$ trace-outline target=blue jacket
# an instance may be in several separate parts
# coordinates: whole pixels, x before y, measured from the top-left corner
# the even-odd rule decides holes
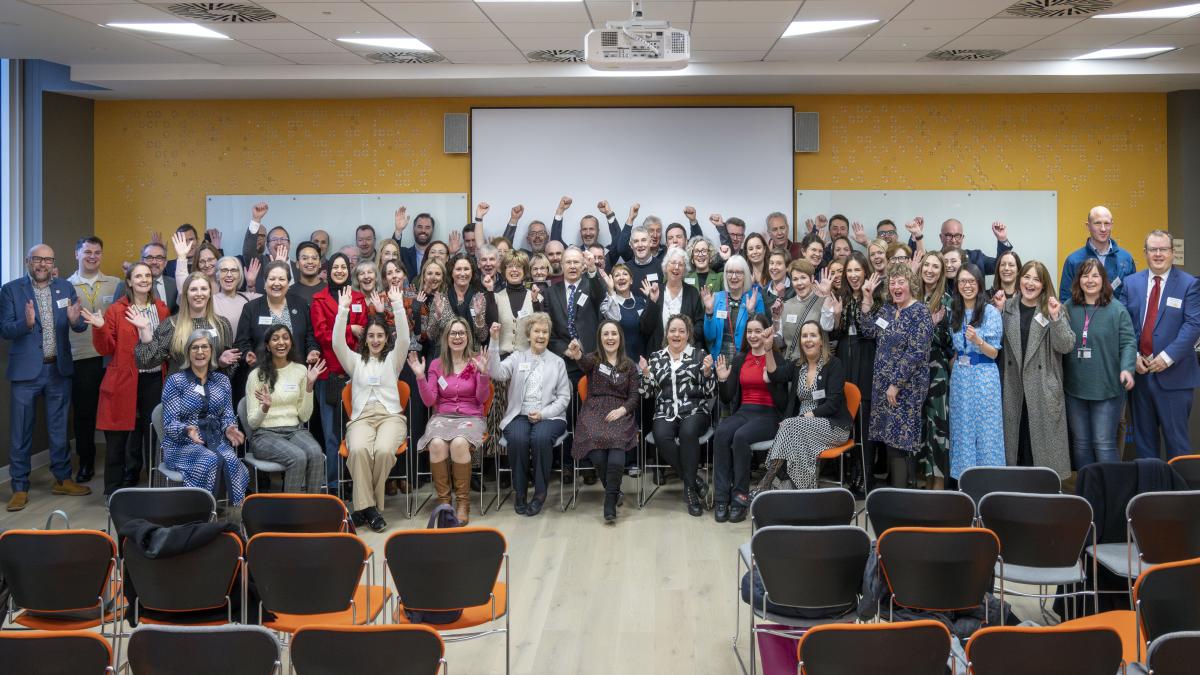
[[[1078,266],[1089,258],[1101,259],[1103,263],[1115,297],[1122,302],[1126,300],[1124,278],[1136,272],[1136,264],[1131,254],[1118,246],[1116,240],[1110,240],[1110,253],[1103,257],[1098,254],[1089,237],[1083,247],[1071,253],[1064,263],[1060,281],[1060,301],[1066,303],[1070,298],[1070,291]]]
[[[704,336],[710,353],[715,359],[721,352],[724,323],[727,318],[717,318],[718,313],[725,311],[728,300],[728,291],[719,291],[714,295],[713,314],[704,316]],[[754,291],[748,291],[742,295],[739,306],[739,311],[733,333],[735,346],[740,349],[745,327],[752,314],[765,312],[761,289],[757,294],[756,304],[752,311],[748,311],[747,304],[748,295]]]
[[[1161,293],[1157,318],[1152,335],[1153,354],[1165,351],[1173,362],[1172,366],[1157,374],[1151,374],[1162,388],[1170,390],[1190,389],[1200,386],[1200,371],[1194,347],[1200,336],[1200,284],[1195,277],[1176,267],[1171,269]],[[1146,311],[1147,291],[1150,275],[1148,269],[1126,277],[1124,285],[1127,289],[1124,304],[1132,319],[1135,336],[1140,336]]]
[[[7,368],[7,376],[10,381],[31,381],[40,374],[43,362],[42,343],[43,317],[39,315],[32,328],[26,327],[25,310],[27,301],[35,301],[31,278],[27,275],[6,284],[0,289],[0,335],[13,342]],[[53,311],[53,325],[51,329],[55,331],[58,372],[65,377],[73,376],[73,363],[67,331],[84,332],[88,326],[81,317],[74,326],[68,323],[67,307],[76,301],[77,296],[73,285],[62,279],[52,279],[50,283]]]

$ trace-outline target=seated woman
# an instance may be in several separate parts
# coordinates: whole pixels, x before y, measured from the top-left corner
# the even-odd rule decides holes
[[[714,517],[717,522],[740,522],[745,519],[749,505],[751,445],[773,438],[779,426],[781,414],[786,408],[788,384],[768,381],[766,374],[769,359],[777,362],[780,358],[774,350],[772,325],[768,316],[760,313],[748,320],[745,329],[745,340],[741,352],[731,360],[722,355],[717,359],[716,370],[722,402],[730,407],[731,414],[720,421],[714,437]]]
[[[327,369],[323,359],[308,367],[294,360],[292,353],[292,332],[286,325],[276,323],[266,331],[264,353],[257,357],[258,366],[250,373],[247,383],[247,414],[255,457],[285,466],[284,492],[320,492],[325,479],[325,456],[320,444],[303,425],[310,417],[313,410],[313,390],[318,377]]]
[[[711,426],[711,401],[715,392],[712,356],[691,344],[694,330],[689,317],[676,314],[668,320],[664,348],[653,353],[648,363],[643,357],[638,365],[641,375],[641,396],[655,401],[652,428],[655,444],[661,454],[683,480],[685,504],[690,515],[698,517],[703,514],[701,502],[707,491],[705,483],[697,477],[700,453],[700,438]]]
[[[482,413],[490,390],[486,357],[479,352],[474,341],[472,327],[467,320],[456,316],[443,330],[439,352],[442,356],[433,360],[426,370],[425,361],[410,351],[407,362],[416,379],[421,399],[433,412],[417,445],[417,451],[428,449],[431,474],[440,504],[451,503],[451,481],[453,485],[457,519],[464,525],[469,521],[472,451],[482,446],[486,424]]]
[[[582,405],[577,419],[572,454],[575,460],[590,459],[605,488],[604,519],[610,523],[615,521],[626,454],[637,447],[638,431],[635,420],[639,402],[637,368],[625,352],[622,326],[616,321],[608,319],[599,324],[596,353],[584,354],[579,340],[572,340],[564,355],[577,362],[587,379],[587,397]]]
[[[216,488],[218,472],[223,473],[231,506],[239,507],[244,499],[248,480],[248,472],[232,446],[243,444],[245,437],[238,428],[232,402],[230,381],[224,374],[215,371],[213,361],[214,342],[207,329],[195,329],[189,336],[185,345],[188,367],[168,377],[163,388],[163,437],[162,441],[163,461],[167,467],[183,474],[185,486],[201,488],[213,492]]]
[[[508,405],[501,425],[507,446],[512,472],[515,511],[521,515],[537,516],[546,501],[548,479],[553,463],[552,451],[556,441],[566,430],[566,411],[570,401],[570,384],[563,359],[547,350],[551,332],[551,320],[549,314],[538,312],[525,319],[523,328],[527,344],[501,362],[498,344],[501,327],[499,323],[492,324],[489,353],[489,372],[492,379],[508,383]],[[527,469],[531,454],[533,458],[534,492],[532,500],[526,503]]]
[[[396,452],[407,434],[407,422],[399,398],[397,383],[410,342],[407,321],[399,321],[394,339],[383,316],[378,314],[368,320],[363,339],[359,341],[357,351],[352,351],[345,336],[354,298],[352,290],[344,286],[338,294],[338,311],[332,331],[332,348],[350,379],[351,395],[351,414],[345,437],[348,454],[347,467],[353,481],[352,518],[356,524],[367,524],[378,533],[388,527],[380,511],[384,506],[387,478],[397,459]],[[403,316],[403,294],[397,286],[387,292],[393,313]]]
[[[822,451],[846,442],[849,437],[852,421],[844,398],[845,369],[840,360],[831,353],[828,337],[815,320],[808,320],[800,328],[801,359],[797,367],[788,361],[778,363],[769,355],[766,367],[771,382],[788,385],[787,408],[768,457],[768,469],[754,493],[770,489],[774,479],[784,464],[795,489],[809,489],[817,487],[817,459]]]

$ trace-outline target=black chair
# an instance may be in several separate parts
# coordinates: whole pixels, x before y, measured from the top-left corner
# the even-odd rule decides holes
[[[966,652],[970,672],[974,675],[1053,675],[1111,675],[1120,672],[1123,663],[1121,638],[1116,631],[1106,628],[1080,628],[1057,626],[997,626],[984,628],[976,632],[967,643]]]
[[[1196,664],[1200,662],[1200,631],[1184,631],[1160,636],[1149,645],[1147,661],[1150,675],[1193,675],[1196,670]]]
[[[853,495],[844,488],[826,488],[810,490],[775,490],[759,493],[750,504],[751,533],[762,527],[782,525],[787,526],[813,526],[848,525],[854,516],[855,502]],[[751,554],[749,541],[739,547],[739,565],[737,571],[737,580],[741,579],[742,571],[741,564],[749,567]]]
[[[1046,467],[1024,467],[1018,466],[990,467],[978,466],[966,469],[959,479],[959,490],[969,496],[977,505],[988,493],[997,492],[1040,494],[1061,494],[1061,481],[1056,472]]]
[[[1200,454],[1176,456],[1167,462],[1175,471],[1187,484],[1190,490],[1200,490]]]
[[[1033,595],[1008,589],[1014,595],[1037,597],[1044,617],[1049,621],[1044,600],[1056,597],[1092,596],[1098,612],[1098,599],[1095,593],[1086,590],[1086,570],[1081,560],[1085,545],[1096,544],[1090,503],[1082,497],[1058,494],[1029,494],[1006,492],[992,492],[983,497],[979,504],[980,525],[994,532],[1000,541],[1004,568],[1002,576],[998,564],[996,574],[1003,582],[1013,582],[1038,587],[1038,593]],[[1060,593],[1048,593],[1047,588],[1060,586],[1081,588]],[[1001,583],[1001,600],[1004,601],[1005,587]]]
[[[136,546],[127,546],[122,560],[127,578],[136,584],[137,596],[132,608],[135,622],[151,624],[186,625],[204,621],[211,625],[213,615],[223,609],[226,622],[233,623],[234,585],[243,562],[243,547],[240,538],[231,532],[225,532],[204,546],[176,556],[150,559],[144,556]],[[140,614],[142,607],[161,614],[144,617]],[[245,622],[246,610],[243,604],[240,619]],[[175,615],[179,620],[161,617]],[[204,619],[196,618],[196,614],[205,614]]]
[[[947,628],[940,622],[930,619],[892,624],[833,624],[814,627],[803,635],[796,650],[802,675],[894,675],[900,673],[907,675],[942,675],[946,672],[951,648],[951,636]]]
[[[1098,563],[1117,576],[1126,578],[1129,583],[1128,591],[1132,598],[1132,584],[1146,568],[1154,565],[1200,557],[1200,491],[1179,491],[1175,492],[1151,492],[1138,494],[1129,501],[1126,510],[1127,532],[1126,543],[1113,543],[1099,544],[1088,549]]]
[[[1000,544],[994,532],[980,528],[920,528],[899,527],[888,530],[879,536],[876,545],[879,565],[890,592],[888,621],[892,620],[892,610],[896,604],[911,609],[943,612],[970,609],[983,605],[986,613],[986,596],[991,590],[994,571],[999,558]]]
[[[254,675],[272,675],[280,670],[280,645],[274,634],[262,627],[235,625],[211,627],[145,626],[134,629],[128,645],[127,660],[135,675]]]
[[[877,488],[869,494],[866,501],[866,511],[876,539],[890,528],[899,527],[963,528],[972,526],[975,516],[975,504],[966,494],[952,491],[938,491],[892,488]]]
[[[242,509],[243,526],[248,538],[263,533],[325,533],[346,532],[348,528],[348,514],[345,504],[333,494],[270,493],[249,495],[243,502]]]
[[[216,518],[216,501],[211,493],[201,488],[191,487],[166,487],[162,488],[123,488],[116,491],[108,498],[107,505],[109,520],[108,530],[114,537],[127,522],[136,519],[142,519],[158,525],[167,527],[197,522],[209,522]]]
[[[373,625],[348,627],[318,626],[302,628],[295,633],[290,648],[293,668],[298,675],[342,675],[348,673],[360,675],[435,675],[445,664],[443,642],[437,631],[422,625]]]
[[[1138,648],[1167,634],[1188,631],[1200,631],[1200,571],[1200,558],[1189,560],[1166,563],[1152,567],[1139,578],[1135,586],[1135,608],[1139,633]]]
[[[757,529],[751,541],[751,570],[761,578],[764,591],[762,605],[754,604],[752,593],[749,617],[749,673],[755,673],[757,633],[764,631],[757,626],[758,619],[788,626],[793,630],[769,629],[771,633],[798,636],[804,628],[825,623],[854,620],[865,566],[870,553],[870,538],[862,528],[846,525],[825,526],[770,526]],[[768,610],[768,604],[807,610],[815,618],[805,619],[779,615]],[[744,600],[738,595],[733,649],[744,672],[747,668],[738,647],[740,631],[740,606]]]
[[[108,625],[109,635],[115,636],[121,609],[114,596],[118,590],[116,575],[116,544],[107,533],[93,530],[10,530],[0,535],[0,572],[11,592],[10,600],[4,624],[12,622],[35,630],[70,631]]]
[[[1,631],[0,636],[0,662],[6,672],[45,675],[100,675],[113,672],[113,655],[109,643],[97,634],[86,631]]]

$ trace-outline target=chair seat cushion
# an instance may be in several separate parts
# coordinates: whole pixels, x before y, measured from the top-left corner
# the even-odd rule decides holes
[[[477,606],[465,608],[457,621],[446,624],[422,624],[439,631],[455,630],[469,628],[487,623],[492,620],[492,605],[490,601]],[[506,584],[502,582],[497,582],[492,589],[495,596],[496,619],[502,617],[507,610],[507,593]],[[394,617],[396,623],[407,624],[411,623],[406,614],[402,603],[397,603],[397,607]]]
[[[751,546],[749,542],[738,546],[738,553],[742,561],[749,567],[751,562]]]
[[[1005,581],[1041,586],[1075,584],[1083,582],[1085,574],[1082,562],[1077,562],[1074,566],[1062,567],[1034,567],[1011,564],[1003,564],[1003,577]],[[995,573],[998,578],[1001,574],[1000,564],[998,561],[995,566]]]
[[[1059,627],[1088,628],[1104,627],[1114,629],[1120,636],[1122,644],[1123,658],[1127,664],[1136,662],[1138,653],[1138,639],[1136,627],[1136,613],[1131,610],[1113,610],[1060,623]]]
[[[278,631],[292,633],[304,626],[323,624],[332,625],[364,625],[375,619],[380,613],[386,600],[391,596],[391,591],[381,586],[372,586],[360,585],[355,593],[352,606],[342,611],[317,614],[290,614],[275,612],[276,620],[262,623],[265,627]],[[369,616],[367,610],[369,604],[370,611]]]
[[[1132,548],[1132,552],[1128,550],[1128,545],[1124,543],[1108,543],[1095,546],[1088,546],[1085,550],[1094,555],[1099,564],[1114,574],[1124,577],[1136,577],[1139,573],[1129,573],[1130,556],[1132,556],[1133,569],[1138,571],[1139,567],[1139,550],[1135,544]],[[1142,572],[1154,565],[1142,562],[1140,566]]]
[[[247,452],[244,460],[257,470],[269,473],[282,473],[286,471],[283,465],[273,462],[259,459],[253,455],[253,453]]]

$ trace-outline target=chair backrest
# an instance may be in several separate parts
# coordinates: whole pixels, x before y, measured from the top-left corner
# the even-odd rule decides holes
[[[397,531],[387,538],[384,550],[386,566],[394,581],[398,597],[407,608],[432,611],[458,609],[482,605],[488,602],[501,570],[507,550],[506,539],[497,529],[478,527]]]
[[[771,490],[757,494],[749,506],[752,525],[755,529],[774,525],[806,526],[847,525],[853,517],[855,504],[854,496],[845,488],[827,488],[810,490]]]
[[[1200,490],[1200,454],[1178,456],[1173,458],[1168,463],[1184,480],[1187,484],[1190,490]]]
[[[1061,626],[997,626],[984,628],[973,634],[965,649],[972,675],[1061,675],[1068,673],[1075,675],[1112,675],[1119,672],[1122,664],[1122,644],[1120,636],[1115,630],[1105,627],[1077,627]]]
[[[1089,543],[1088,536],[1092,526],[1092,511],[1090,503],[1084,498],[1073,495],[1051,494],[1028,494],[1005,492],[991,492],[978,503],[982,526],[995,532],[1001,544],[1002,556],[1005,563],[1034,567],[1069,567],[1077,564],[1084,547]]]
[[[978,505],[984,496],[992,492],[1026,493],[1035,494],[1061,494],[1061,483],[1057,473],[1047,467],[1032,467],[1010,466],[998,467],[979,466],[966,469],[959,478],[959,490],[967,495]]]
[[[265,609],[289,614],[306,615],[344,611],[349,609],[367,560],[367,546],[354,535],[343,533],[263,533],[252,536],[247,545],[247,565]]]
[[[961,610],[979,606],[991,589],[994,570],[1000,550],[999,541],[994,533],[983,528],[915,528],[901,527],[888,530],[879,536],[877,549],[880,567],[897,604],[909,608],[937,611]]]
[[[1151,492],[1139,494],[1129,501],[1126,512],[1133,538],[1145,562],[1156,564],[1200,557],[1200,491],[1181,491],[1177,492]]]
[[[773,526],[759,528],[754,534],[750,544],[753,561],[760,574],[767,598],[771,603],[812,609],[849,607],[855,603],[862,586],[862,576],[870,552],[870,538],[863,529],[847,525],[821,527]]]
[[[848,382],[844,384],[843,392],[852,421],[857,417],[861,403],[862,397],[860,389],[854,384]]]
[[[238,419],[241,427],[248,438],[252,430],[249,423],[247,404],[247,397],[243,397],[238,403],[237,410]]]
[[[1200,662],[1200,631],[1182,631],[1157,637],[1149,646],[1147,660],[1151,675],[1194,675],[1197,662]]]
[[[116,491],[108,498],[107,508],[117,533],[129,520],[142,519],[161,526],[173,526],[197,522],[211,521],[216,515],[216,503],[212,494],[205,489],[194,487],[169,487],[165,488],[123,488]]]
[[[345,419],[349,420],[352,413],[352,386],[346,386],[342,388],[341,397],[342,405]]]
[[[587,397],[587,388],[588,378],[585,374],[579,380],[576,387],[580,403],[586,402]]]
[[[0,632],[0,663],[8,673],[36,673],[40,675],[103,675],[112,663],[112,653],[109,642],[94,632],[82,631],[21,631],[10,630]]]
[[[349,672],[359,675],[437,675],[444,653],[444,644],[437,631],[425,625],[370,625],[366,626],[328,626],[302,627],[296,631],[291,644],[292,665],[298,675],[342,675]]]
[[[211,627],[188,627],[141,625],[133,632],[128,644],[127,657],[135,675],[211,675],[218,672],[224,675],[273,675],[280,659],[280,644],[272,632],[260,626],[234,625]]]
[[[346,531],[347,511],[343,502],[333,494],[259,493],[247,497],[243,502],[242,515],[244,528],[248,537],[263,533],[329,533]]]
[[[975,505],[969,497],[961,493],[950,491],[939,491],[891,488],[877,488],[867,496],[866,507],[868,517],[876,537],[892,527],[939,527],[960,528],[972,526],[975,515]]]
[[[898,623],[854,624],[827,624],[814,627],[804,633],[797,648],[797,653],[803,675],[845,674],[864,675],[941,675],[945,674],[950,652],[950,633],[942,623],[930,619]]]
[[[206,545],[179,555],[153,559],[145,557],[138,547],[125,542],[123,561],[130,578],[136,583],[139,604],[144,607],[164,612],[182,612],[219,609],[227,606],[241,563],[243,548],[240,538],[231,532],[224,532]]]
[[[151,416],[152,428],[155,439],[161,442],[163,435],[163,411],[162,404],[160,403],[153,408]]]
[[[1142,629],[1143,641],[1148,642],[1169,633],[1200,630],[1200,572],[1200,558],[1166,563],[1149,568],[1141,574],[1134,586],[1134,599]]]
[[[409,386],[405,381],[397,380],[397,386],[398,396],[401,408],[407,410],[411,394]]]
[[[105,532],[89,530],[10,530],[0,535],[0,575],[10,587],[12,600],[20,607],[34,611],[53,612],[99,608],[101,598],[106,592],[117,554],[115,541]]]

